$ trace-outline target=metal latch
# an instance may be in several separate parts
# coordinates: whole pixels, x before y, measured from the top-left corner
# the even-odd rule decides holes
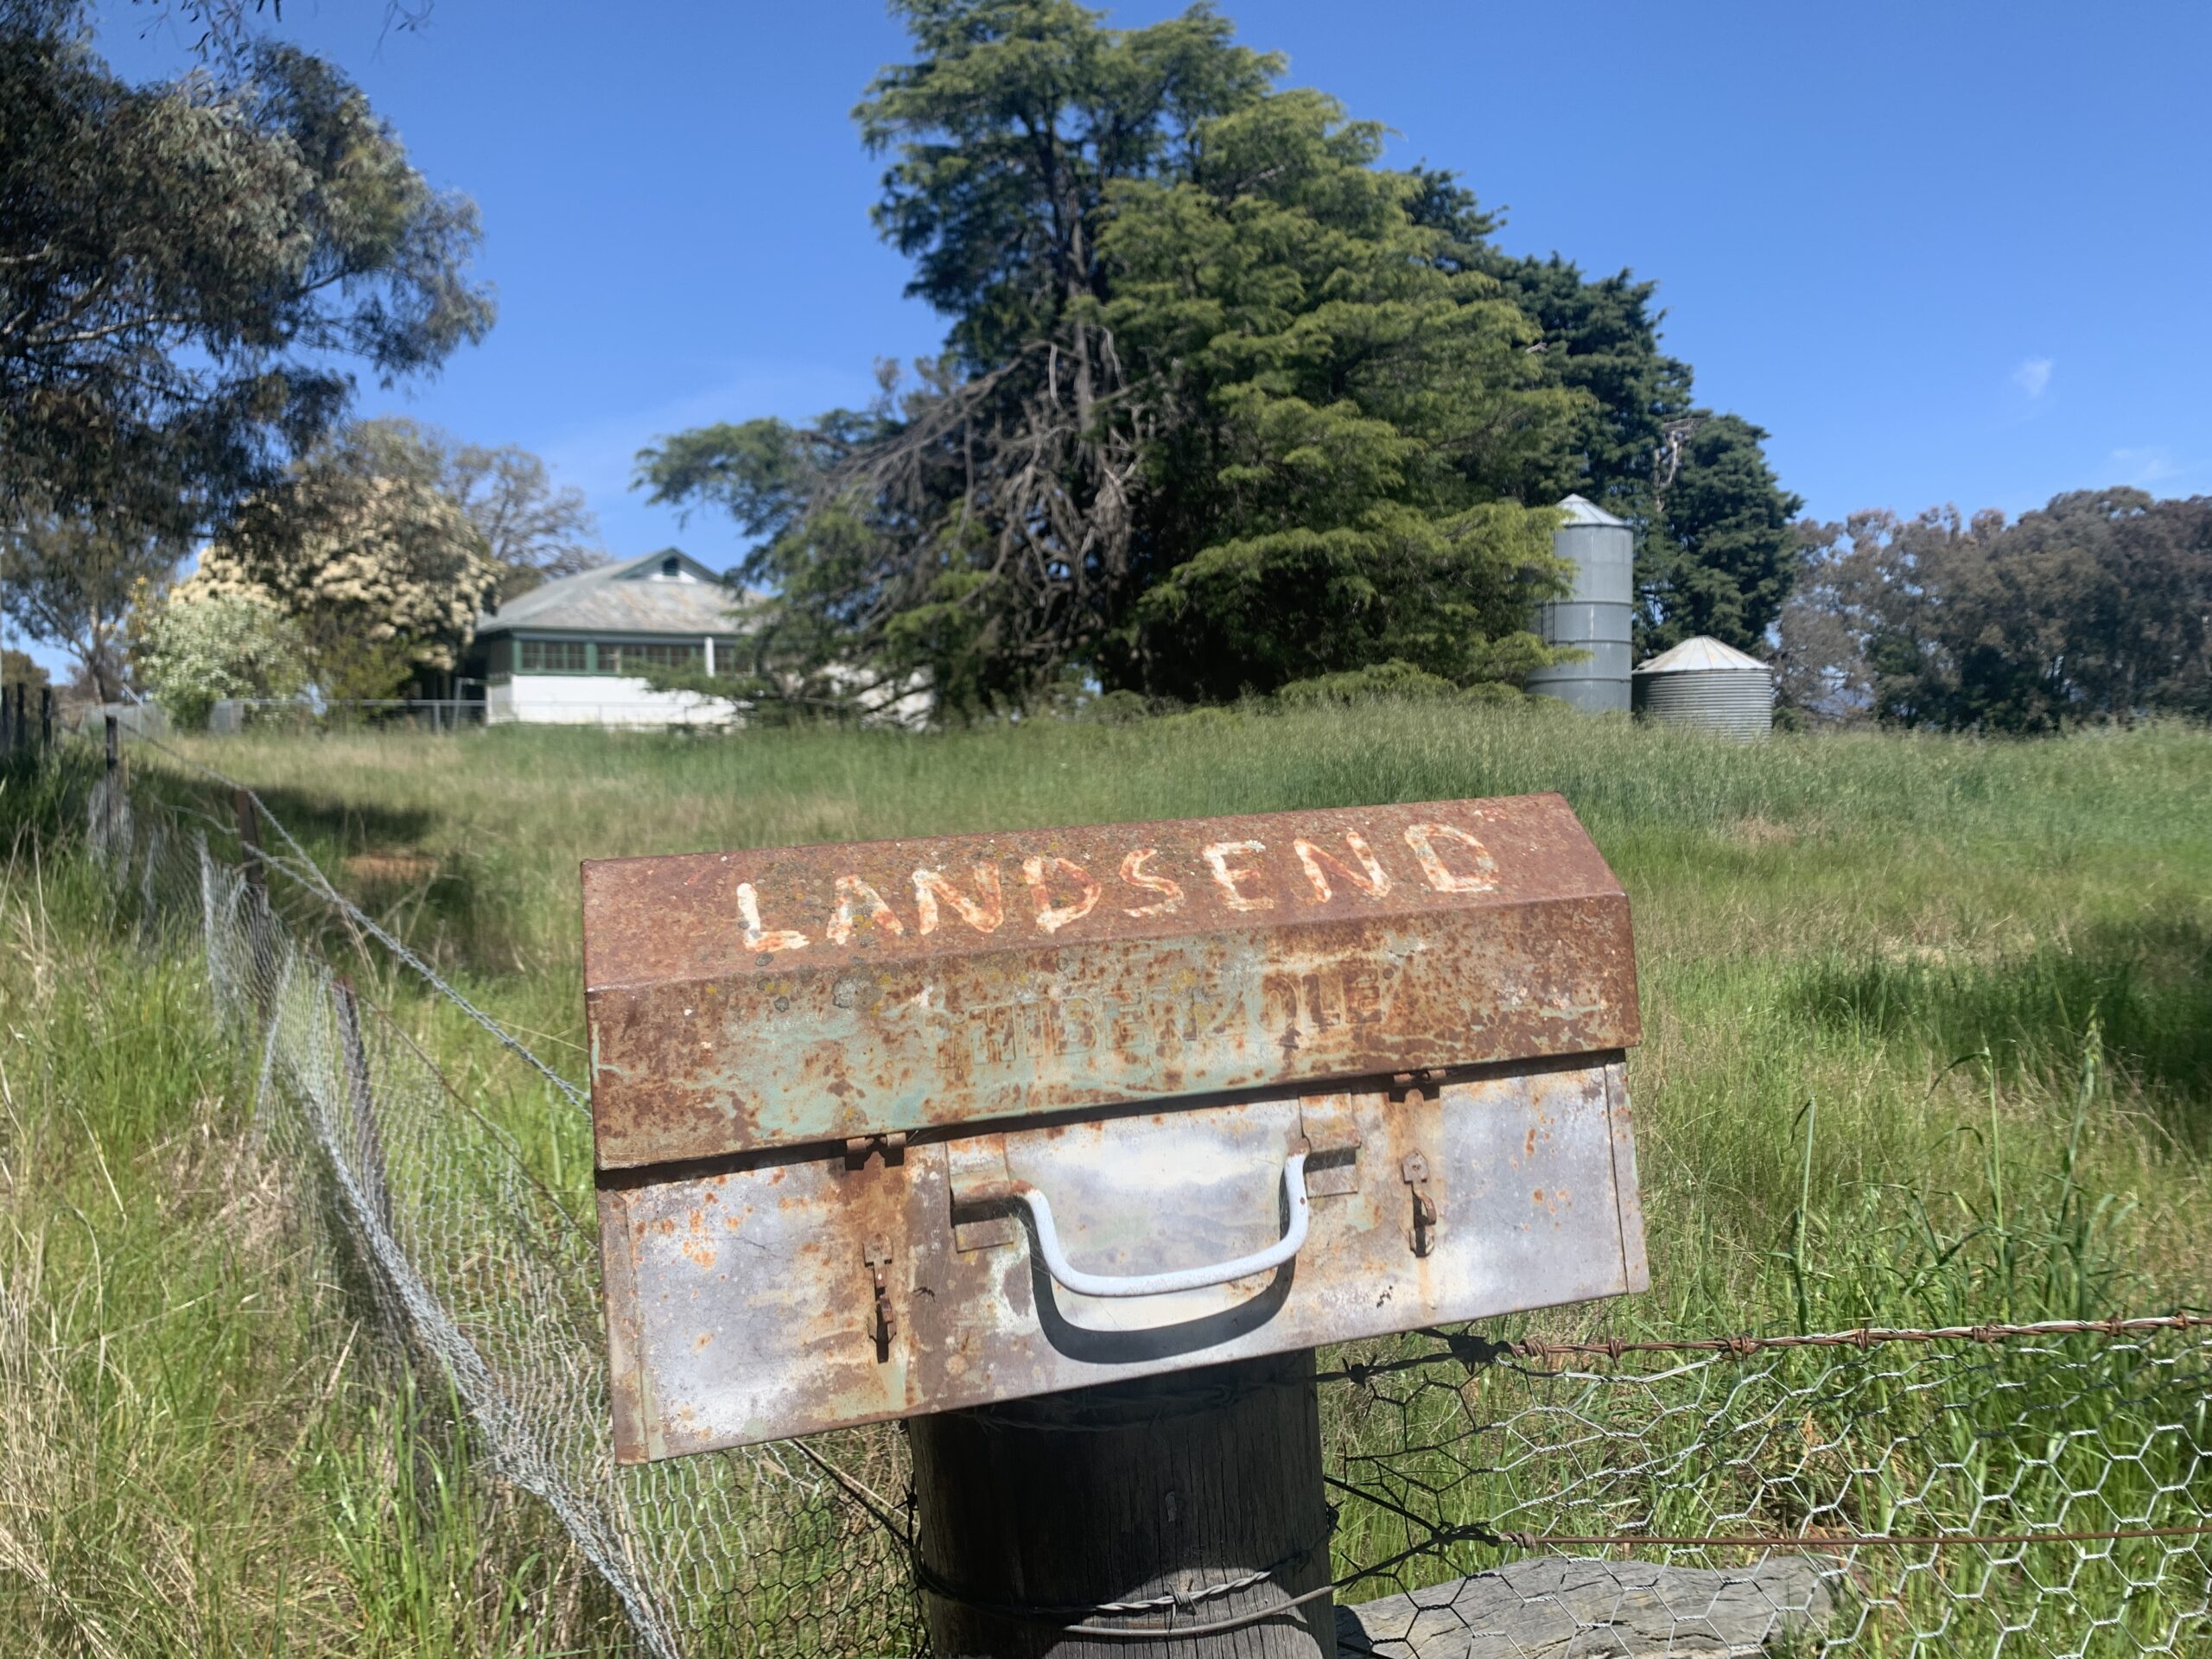
[[[859,1171],[874,1164],[877,1168],[903,1165],[907,1137],[903,1130],[888,1133],[849,1138],[845,1142],[845,1166],[848,1170]]]
[[[887,1362],[891,1342],[896,1332],[896,1321],[891,1311],[886,1271],[893,1256],[887,1236],[869,1235],[863,1246],[863,1261],[872,1274],[874,1338],[879,1363]]]
[[[1408,1154],[1402,1162],[1402,1177],[1411,1191],[1412,1218],[1409,1242],[1413,1254],[1419,1258],[1429,1256],[1434,1247],[1439,1213],[1427,1189],[1430,1172],[1425,1155],[1417,1152]]]

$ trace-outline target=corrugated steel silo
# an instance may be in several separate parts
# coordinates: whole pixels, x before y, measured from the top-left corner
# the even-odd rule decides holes
[[[1631,626],[1633,602],[1633,535],[1629,525],[1579,495],[1569,495],[1560,505],[1567,518],[1554,537],[1554,551],[1574,565],[1573,588],[1566,598],[1540,607],[1536,630],[1548,644],[1573,646],[1587,653],[1582,660],[1534,671],[1524,683],[1529,694],[1555,697],[1585,711],[1627,711],[1630,706]]]
[[[1655,722],[1695,728],[1749,740],[1764,738],[1771,732],[1774,685],[1771,670],[1761,661],[1707,636],[1690,639],[1637,666],[1634,676],[1634,702],[1637,712]]]

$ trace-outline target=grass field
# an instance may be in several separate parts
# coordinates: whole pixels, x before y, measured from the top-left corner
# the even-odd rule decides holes
[[[2019,745],[1865,734],[1783,739],[1749,748],[1548,712],[1402,706],[1282,715],[1218,712],[1121,727],[1040,723],[925,736],[817,731],[694,737],[549,731],[195,741],[191,754],[254,785],[338,880],[572,1076],[582,1075],[576,861],[585,856],[1558,790],[1574,805],[1632,895],[1648,1034],[1631,1063],[1655,1288],[1612,1316],[1620,1330],[1726,1332],[2158,1311],[2212,1300],[2212,736],[2168,728]],[[106,929],[96,878],[35,785],[13,779],[0,803],[12,849],[0,896],[0,1652],[587,1652],[621,1644],[613,1620],[527,1506],[469,1476],[440,1402],[399,1391],[357,1344],[342,1287],[320,1276],[241,1134],[232,1064],[207,1025],[190,963],[149,957]],[[589,1175],[581,1135],[460,1025],[391,982],[386,991],[464,1087],[493,1096],[550,1183],[581,1202]]]

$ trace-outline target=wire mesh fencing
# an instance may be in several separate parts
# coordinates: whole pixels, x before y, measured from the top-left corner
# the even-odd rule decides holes
[[[1342,1652],[1414,1658],[1796,1651],[1887,1655],[2212,1653],[2212,1320],[2173,1315],[2037,1326],[1548,1344],[1465,1329],[1349,1345],[1323,1356],[1321,1401]],[[175,756],[199,785],[155,791],[102,774],[86,802],[91,846],[110,879],[118,925],[204,962],[210,1002],[252,1082],[257,1130],[372,1295],[389,1330],[461,1399],[492,1472],[540,1499],[617,1599],[643,1652],[699,1659],[758,1654],[879,1655],[925,1650],[905,1440],[889,1427],[623,1469],[613,1462],[583,1091],[344,897],[251,793]],[[331,964],[333,932],[391,965],[408,996],[496,1039],[527,1085],[492,1096],[452,1084],[437,1053]]]
[[[159,801],[104,774],[86,804],[91,843],[116,893],[118,919],[150,946],[189,950],[204,959],[213,1016],[223,1023],[253,1082],[256,1122],[275,1162],[302,1185],[301,1208],[329,1218],[334,1244],[367,1281],[389,1331],[454,1389],[493,1472],[543,1501],[620,1603],[642,1649],[656,1656],[906,1653],[919,1648],[916,1608],[899,1548],[815,1460],[776,1446],[626,1470],[613,1464],[589,1187],[557,1185],[524,1138],[585,1140],[581,1092],[503,1031],[543,1085],[499,1114],[449,1085],[438,1063],[395,1018],[339,974],[314,943],[339,897],[277,823],[260,813],[257,850],[239,836],[226,793],[200,805]],[[849,1479],[895,1490],[904,1479],[899,1438],[880,1430],[822,1437],[810,1449]],[[493,1022],[419,963],[423,989],[477,1022]],[[388,935],[372,918],[346,906],[338,919],[372,945]]]

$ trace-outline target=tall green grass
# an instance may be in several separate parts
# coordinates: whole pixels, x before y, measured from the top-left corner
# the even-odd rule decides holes
[[[39,1656],[595,1655],[627,1649],[624,1632],[554,1523],[534,1503],[482,1477],[453,1401],[423,1395],[405,1357],[388,1347],[297,1200],[300,1185],[259,1143],[234,1054],[211,1015],[199,960],[121,923],[106,880],[74,842],[75,778],[0,772],[0,1653]]]
[[[576,862],[588,856],[1553,790],[1567,795],[1630,892],[1648,1035],[1630,1062],[1655,1288],[1611,1310],[1562,1310],[1527,1322],[1547,1333],[1815,1329],[2201,1306],[2212,1277],[2212,737],[2183,729],[2145,729],[2027,745],[1863,734],[1734,745],[1545,711],[1381,707],[1275,715],[1233,710],[1116,727],[1036,723],[920,736],[834,731],[677,735],[556,731],[194,741],[189,753],[252,785],[341,884],[572,1077],[582,1074]],[[427,1396],[372,1344],[343,1285],[257,1154],[233,1065],[207,1015],[197,963],[121,928],[52,786],[10,775],[0,788],[0,1653],[601,1652],[624,1637],[543,1516],[473,1475],[449,1402]],[[327,918],[325,941],[581,1215],[589,1205],[588,1138],[541,1083]],[[133,751],[139,782],[219,823],[228,796],[153,752]]]
[[[576,863],[593,856],[1558,790],[1573,804],[1632,896],[1648,1033],[1631,1061],[1656,1287],[1637,1317],[1671,1329],[1904,1317],[1923,1295],[1910,1271],[1847,1274],[1789,1264],[1788,1251],[1907,1250],[1917,1230],[1972,1229],[1988,1207],[1986,1145],[1993,1134],[2031,1162],[2073,1136],[2083,1188],[2125,1197],[2096,1214],[2099,1239],[2129,1270],[2105,1293],[2132,1306],[2204,1300],[2212,1269],[2212,736],[2164,728],[2026,744],[1874,734],[1788,738],[1748,746],[1551,711],[1380,705],[1284,715],[1230,709],[1116,727],[1039,722],[922,735],[823,730],[715,735],[506,728],[438,741],[404,735],[200,741],[193,754],[251,783],[342,881],[525,1032],[550,1059],[582,1070]],[[582,1192],[584,1147],[556,1129],[543,1173]],[[2087,1117],[2075,1133],[2076,1084],[2094,1040],[2098,1064]],[[504,1083],[525,1120],[538,1109],[530,1087]]]

